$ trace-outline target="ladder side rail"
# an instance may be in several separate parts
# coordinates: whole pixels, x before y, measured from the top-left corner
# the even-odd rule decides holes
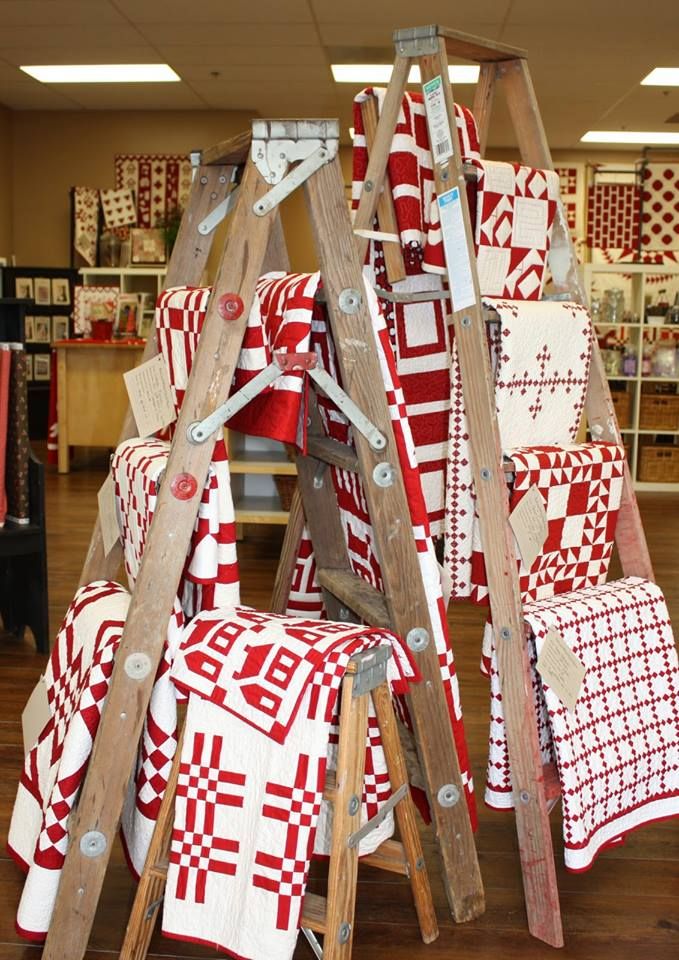
[[[273,220],[252,215],[253,204],[269,189],[252,163],[248,163],[199,342],[145,550],[116,659],[108,695],[70,835],[53,916],[43,954],[44,960],[83,960],[130,777],[133,771],[137,747],[165,640],[167,628],[212,455],[216,435],[201,445],[189,444],[186,431],[191,423],[208,415],[226,396],[233,376]],[[232,320],[221,319],[240,296],[241,312]]]
[[[187,206],[181,220],[176,242],[171,255],[165,282],[166,289],[180,284],[199,285],[212,245],[215,231],[205,235],[199,233],[198,226],[211,210],[226,198],[230,188],[233,166],[208,167],[201,164],[197,169],[191,185]],[[115,579],[122,561],[122,547],[119,540],[105,556],[99,520],[97,516],[79,582],[79,586],[101,579],[106,580]],[[122,442],[136,435],[136,425],[129,405],[118,441]],[[157,341],[154,330],[147,340],[140,363],[151,360],[157,353]]]
[[[413,628],[424,628],[432,636],[431,622],[420,570],[416,545],[408,521],[409,509],[402,478],[370,318],[365,302],[361,265],[352,236],[337,159],[320,170],[305,185],[317,252],[326,289],[329,318],[344,387],[354,400],[371,418],[387,440],[386,448],[376,453],[358,431],[355,440],[361,471],[365,481],[365,491],[393,629],[405,638]],[[426,682],[413,686],[409,701],[443,864],[443,879],[453,915],[458,922],[480,915],[484,907],[483,889],[468,812],[463,797],[462,782],[434,643],[430,643],[415,657]],[[340,292],[347,287],[360,293],[361,302],[357,312],[350,316],[338,308]],[[373,481],[373,469],[386,460],[396,467],[393,484],[383,488]],[[373,161],[384,171],[389,140],[385,136],[380,147],[379,132]],[[448,807],[444,800],[452,778],[459,801]]]
[[[497,77],[497,66],[495,62],[485,62],[480,65],[479,78],[475,89],[472,112],[476,121],[479,141],[479,151],[482,158],[485,154],[487,145],[489,128]]]
[[[555,867],[532,694],[513,538],[508,521],[508,492],[502,464],[502,454],[484,320],[475,261],[472,230],[459,147],[452,136],[454,156],[444,164],[434,162],[435,187],[438,198],[455,186],[459,187],[467,249],[471,262],[475,304],[452,313],[470,438],[470,452],[485,561],[501,685],[514,797],[518,839],[529,926],[533,935],[557,947],[563,944]],[[422,82],[448,76],[445,40],[440,39],[438,53],[420,58]],[[442,83],[451,133],[455,128],[454,100],[450,83]]]
[[[498,72],[502,79],[511,116],[516,130],[522,157],[527,164],[544,169],[553,169],[552,160],[527,63],[521,60],[498,64]],[[625,461],[622,499],[616,527],[616,544],[625,576],[637,576],[653,581],[654,573],[629,467]],[[622,440],[597,339],[593,337],[589,380],[585,406],[588,423],[597,435],[598,439],[622,445]],[[561,202],[559,201],[553,230],[549,261],[557,290],[567,292],[572,299],[587,306],[588,300]]]

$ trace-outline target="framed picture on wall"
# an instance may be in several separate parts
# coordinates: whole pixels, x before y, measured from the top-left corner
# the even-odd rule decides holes
[[[92,321],[104,320],[110,322],[112,330],[116,312],[117,301],[120,294],[119,288],[114,286],[89,286],[76,286],[74,292],[74,306],[73,317],[75,334],[89,337],[92,332]]]
[[[28,315],[24,317],[24,338],[25,342],[33,342],[35,337],[34,328],[34,317]]]
[[[36,316],[33,318],[34,322],[34,342],[39,343],[50,343],[51,339],[51,318],[48,316]]]
[[[69,320],[68,316],[52,316],[52,340],[55,341],[69,339]]]
[[[34,298],[37,305],[50,305],[52,301],[51,284],[50,278],[35,277],[33,285],[34,289]]]
[[[43,381],[50,380],[50,355],[46,353],[33,354],[33,379],[37,381]]]
[[[166,254],[165,235],[163,230],[159,228],[130,228],[130,260],[132,265],[143,265],[164,264],[166,260]]]
[[[16,298],[21,299],[33,299],[34,295],[33,279],[26,277],[16,277],[15,282],[15,290]]]
[[[69,282],[67,278],[52,278],[51,283],[51,299],[52,304],[61,306],[70,304],[70,293]]]
[[[26,362],[27,380],[32,381],[34,377],[33,364],[33,354],[27,354],[26,358]]]

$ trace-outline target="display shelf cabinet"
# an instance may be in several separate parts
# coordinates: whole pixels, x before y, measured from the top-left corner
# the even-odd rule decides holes
[[[612,337],[629,344],[637,357],[635,373],[626,375],[609,368],[608,377],[624,443],[628,448],[630,467],[636,490],[679,492],[679,474],[671,481],[651,481],[644,479],[648,454],[642,456],[645,446],[651,446],[654,452],[663,450],[672,453],[672,460],[679,460],[679,420],[674,419],[675,408],[679,411],[679,335],[679,325],[645,323],[647,302],[657,300],[659,290],[666,289],[670,303],[679,289],[679,264],[585,264],[583,269],[585,284],[591,298],[603,299],[605,289],[620,287],[625,293],[625,308],[632,319],[614,324],[599,322],[595,326],[600,340]],[[675,350],[676,368],[672,376],[659,376],[656,372],[644,373],[643,359],[644,345],[654,350],[660,342]],[[645,425],[648,419],[649,402],[667,405],[667,418],[663,423],[661,414],[649,429]],[[661,390],[664,386],[664,391],[651,400],[649,390]]]
[[[167,268],[162,267],[84,267],[78,271],[81,284],[86,285],[109,286],[118,286],[122,293],[146,294],[144,309],[148,312],[153,312],[158,295],[163,291]]]

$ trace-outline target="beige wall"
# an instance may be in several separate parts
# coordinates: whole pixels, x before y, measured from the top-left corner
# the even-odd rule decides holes
[[[12,242],[12,137],[13,113],[0,105],[0,257],[9,258],[13,251]]]

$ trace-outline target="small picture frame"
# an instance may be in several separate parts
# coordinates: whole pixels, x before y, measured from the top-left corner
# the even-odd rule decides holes
[[[51,318],[48,316],[34,316],[33,321],[34,334],[33,341],[37,343],[51,343]]]
[[[16,277],[15,282],[15,293],[17,299],[34,299],[34,290],[33,279],[28,277]]]
[[[51,284],[50,278],[36,277],[33,282],[34,295],[35,303],[38,305],[50,305],[52,301]]]
[[[50,355],[46,353],[33,354],[33,379],[36,381],[50,381]]]
[[[137,336],[138,329],[140,322],[141,309],[140,296],[134,293],[120,293],[118,300],[113,335],[117,338],[133,338]]]
[[[27,315],[24,318],[24,342],[34,342],[35,337],[34,326],[34,317]]]
[[[64,306],[69,305],[71,301],[70,294],[70,287],[68,278],[57,278],[51,279],[51,296],[53,305]]]
[[[33,354],[26,354],[26,364],[27,380],[31,382],[34,378],[33,361]]]
[[[52,316],[52,341],[69,340],[69,317],[64,315]]]
[[[164,231],[159,228],[130,228],[130,259],[131,265],[157,265],[166,263],[166,248]]]
[[[92,336],[92,323],[103,320],[110,323],[110,330],[112,331],[115,319],[117,302],[120,292],[119,287],[109,286],[91,286],[76,286],[74,292],[74,305],[73,318],[75,335]]]

